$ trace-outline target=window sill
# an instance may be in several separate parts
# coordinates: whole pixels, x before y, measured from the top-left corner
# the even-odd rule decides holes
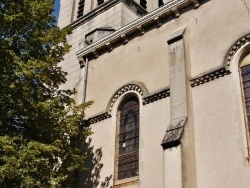
[[[139,177],[137,176],[135,177],[133,177],[120,180],[115,180],[114,185],[113,187],[116,188],[122,187],[135,184],[139,183]]]

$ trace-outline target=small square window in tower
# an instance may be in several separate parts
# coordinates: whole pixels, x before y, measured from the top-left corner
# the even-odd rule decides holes
[[[84,8],[85,0],[80,0],[78,6],[77,18],[78,18],[82,17],[84,12]]]
[[[139,157],[139,102],[137,98],[133,96],[125,100],[121,105],[119,109],[118,116],[118,124],[117,147],[118,150],[117,155],[117,175],[116,179],[119,180],[130,178],[134,177],[139,175],[138,169],[139,163],[138,165]]]

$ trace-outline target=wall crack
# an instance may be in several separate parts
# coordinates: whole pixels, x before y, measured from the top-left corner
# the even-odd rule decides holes
[[[248,12],[248,16],[250,12],[250,11],[248,6],[245,0],[241,0],[244,4]]]

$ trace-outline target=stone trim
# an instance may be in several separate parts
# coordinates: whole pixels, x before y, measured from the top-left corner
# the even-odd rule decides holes
[[[226,59],[225,66],[228,67],[230,66],[230,63],[235,54],[238,50],[239,49],[244,45],[249,42],[250,42],[250,33],[242,37],[234,43],[234,45],[232,46],[227,54]]]
[[[224,67],[218,69],[202,75],[203,76],[200,76],[196,78],[191,79],[190,82],[191,87],[195,87],[200,85],[211,81],[215,79],[217,79],[224,76],[229,74],[231,73],[230,70],[229,70]]]
[[[170,89],[168,88],[163,90],[162,90],[158,92],[156,92],[153,94],[149,95],[144,98],[143,105],[148,105],[146,104],[152,103],[159,100],[170,96]]]
[[[136,20],[105,37],[86,47],[76,52],[76,55],[79,59],[91,56],[93,55],[93,51],[103,50],[103,49],[107,48],[106,45],[108,43],[115,43],[124,40],[124,36],[128,36],[139,32],[141,33],[141,35],[145,32],[143,28],[150,25],[155,24],[158,28],[161,24],[161,17],[166,17],[167,15],[170,16],[174,14],[178,17],[180,13],[176,13],[176,10],[181,10],[186,7],[192,4],[193,4],[195,9],[196,8],[200,6],[199,5],[198,0],[173,0],[161,7]]]
[[[164,137],[161,143],[163,149],[166,149],[178,146],[181,142],[180,142],[182,135],[184,131],[184,126],[186,122],[187,118],[187,116],[184,116],[171,121],[170,124],[167,129]]]

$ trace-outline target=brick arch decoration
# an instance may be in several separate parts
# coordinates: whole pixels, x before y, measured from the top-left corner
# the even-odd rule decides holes
[[[146,95],[147,91],[147,90],[142,84],[136,83],[138,84],[132,83],[129,84],[125,85],[115,92],[115,93],[111,98],[108,104],[107,111],[108,114],[111,115],[112,110],[117,100],[125,93],[133,91],[138,93],[141,97],[144,104],[144,96]]]
[[[132,82],[123,86],[114,93],[109,101],[106,109],[104,113],[101,113],[92,117],[91,117],[85,121],[85,125],[87,126],[91,124],[98,123],[96,122],[102,121],[111,117],[112,111],[116,102],[123,94],[128,93],[132,93],[132,92],[136,93],[140,96],[142,100],[142,104],[145,105],[149,104],[162,99],[170,96],[170,91],[169,87],[167,87],[149,94],[148,91],[144,85],[138,82]]]
[[[228,68],[230,67],[230,64],[234,56],[239,49],[243,46],[248,43],[250,44],[250,33],[240,38],[240,39],[235,42],[228,52],[226,58],[225,67]]]

